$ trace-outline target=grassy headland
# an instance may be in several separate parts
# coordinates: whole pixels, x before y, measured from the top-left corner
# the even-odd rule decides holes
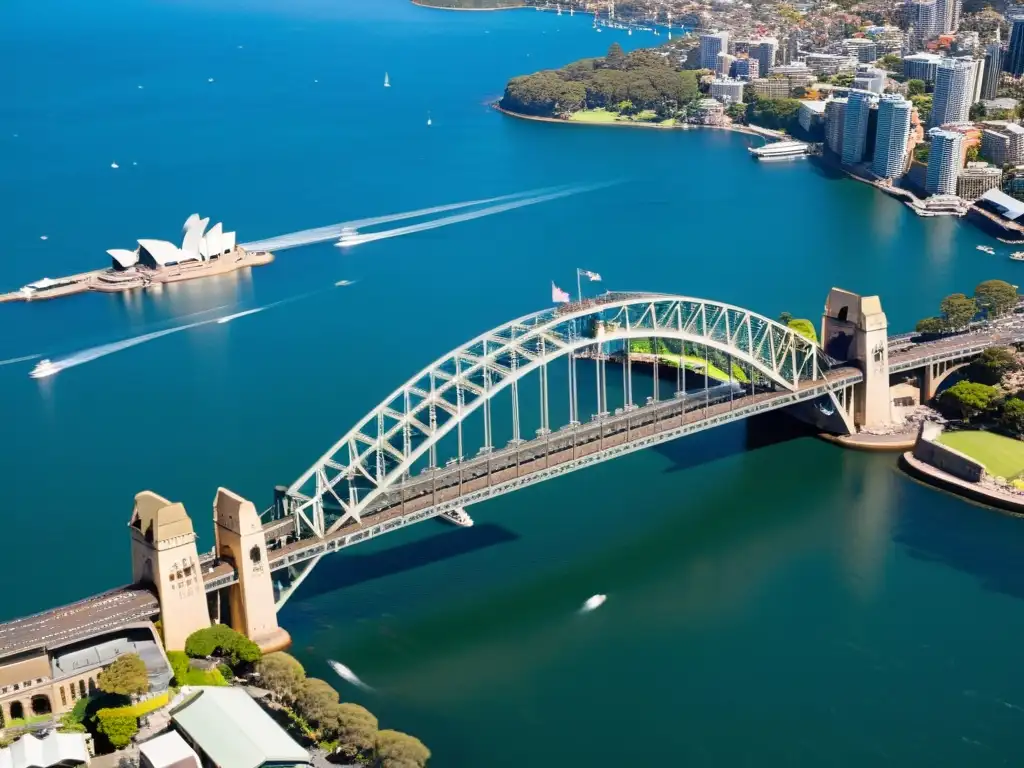
[[[1024,472],[1024,442],[991,432],[978,430],[966,431],[944,432],[939,439],[940,443],[967,455],[981,463],[991,475],[1011,480],[1019,478]]]
[[[503,109],[520,115],[596,123],[637,122],[662,123],[685,115],[688,108],[700,98],[696,74],[693,70],[680,70],[673,62],[673,57],[652,49],[639,49],[626,54],[617,43],[613,43],[605,57],[577,61],[557,70],[547,70],[529,75],[516,77],[509,81],[499,105]]]

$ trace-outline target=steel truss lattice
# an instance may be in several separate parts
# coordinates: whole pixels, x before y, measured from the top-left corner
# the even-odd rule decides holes
[[[550,431],[546,369],[551,362],[596,345],[632,339],[672,339],[720,351],[757,372],[774,385],[794,392],[803,382],[822,380],[831,363],[818,346],[788,327],[740,307],[702,299],[662,294],[608,293],[598,299],[565,305],[521,317],[475,338],[431,363],[392,393],[337,442],[286,491],[287,514],[297,515],[303,534],[324,537],[351,520],[360,521],[360,516],[387,490],[405,478],[419,461],[438,468],[437,443],[454,430],[458,435],[458,460],[462,460],[462,423],[480,408],[484,411],[485,446],[491,446],[491,399],[506,389],[512,389],[514,439],[519,439],[518,380],[539,369],[543,393],[540,410],[541,431]],[[574,363],[570,363],[570,419],[576,420]],[[341,511],[335,520],[326,519],[325,507]]]

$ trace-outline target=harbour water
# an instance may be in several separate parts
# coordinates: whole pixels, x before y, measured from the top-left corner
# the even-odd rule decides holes
[[[128,579],[127,524],[133,494],[147,487],[187,505],[209,547],[211,500],[221,484],[266,505],[274,484],[289,482],[408,375],[473,334],[548,304],[551,280],[572,291],[576,266],[602,273],[601,288],[661,290],[730,301],[764,313],[817,317],[831,285],[880,294],[894,331],[908,329],[945,295],[994,276],[1021,282],[1005,247],[956,220],[922,219],[865,185],[825,175],[809,162],[751,163],[743,136],[717,131],[665,131],[540,124],[503,117],[488,107],[510,76],[601,53],[615,39],[627,48],[656,40],[648,35],[592,31],[589,18],[527,12],[448,13],[393,0],[111,1],[98,7],[64,0],[16,0],[0,8],[0,204],[0,289],[101,266],[107,248],[128,247],[139,237],[177,239],[179,223],[196,210],[250,241],[331,223],[557,185],[618,182],[612,186],[429,231],[336,249],[328,243],[284,252],[264,269],[128,295],[81,295],[54,302],[3,306],[0,318],[0,362],[37,355],[55,360],[102,347],[105,352],[47,379],[30,380],[31,359],[0,366],[5,438],[0,451],[4,487],[2,619],[68,601]],[[302,662],[393,727],[419,735],[442,766],[684,764],[997,766],[1015,761],[1024,714],[1024,685],[1016,671],[1024,621],[1020,523],[921,487],[896,473],[892,457],[855,454],[787,431],[777,421],[720,428],[471,508],[472,529],[428,522],[325,560],[281,613]],[[237,316],[128,345],[133,338],[227,314]],[[356,688],[330,671],[329,658],[347,666],[370,689]],[[579,605],[599,592],[607,603],[582,615]]]

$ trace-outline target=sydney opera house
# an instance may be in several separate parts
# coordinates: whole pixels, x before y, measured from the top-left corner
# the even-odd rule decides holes
[[[180,248],[169,241],[150,239],[140,239],[136,250],[120,249],[111,249],[107,252],[112,258],[112,266],[115,271],[122,272],[138,266],[157,269],[193,262],[197,264],[208,263],[236,251],[236,232],[224,232],[221,222],[206,231],[210,218],[200,218],[199,214],[192,214],[186,221],[183,227],[184,236]]]

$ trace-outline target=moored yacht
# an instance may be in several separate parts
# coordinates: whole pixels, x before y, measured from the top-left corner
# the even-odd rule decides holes
[[[1024,261],[1024,251],[1018,251],[1010,254],[1010,259],[1020,261]]]

